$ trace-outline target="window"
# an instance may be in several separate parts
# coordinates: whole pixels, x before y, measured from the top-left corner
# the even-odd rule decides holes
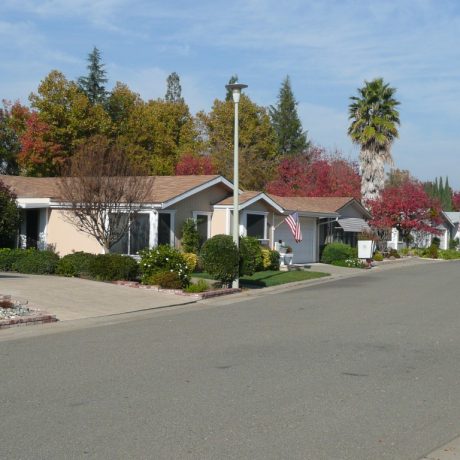
[[[171,213],[159,213],[158,218],[158,245],[164,244],[171,245]]]
[[[130,219],[128,232],[125,233],[119,241],[112,246],[110,251],[114,253],[134,255],[139,251],[145,248],[149,247],[150,221],[150,214],[141,213],[134,218]],[[124,225],[128,216],[127,214],[122,216],[120,225]]]
[[[247,214],[247,222],[246,226],[247,232],[247,236],[254,237],[258,239],[265,239],[265,228],[266,226],[265,222],[266,216],[263,214]]]
[[[211,213],[207,213],[194,211],[193,213],[193,217],[195,220],[197,225],[197,229],[199,236],[199,243],[201,247],[204,242],[209,238],[210,234],[210,222]]]

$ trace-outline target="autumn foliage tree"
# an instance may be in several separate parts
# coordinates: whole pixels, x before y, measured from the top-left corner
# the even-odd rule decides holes
[[[439,203],[429,198],[424,189],[422,184],[414,180],[408,180],[400,185],[387,187],[383,191],[380,198],[368,202],[372,216],[370,223],[376,230],[383,229],[396,228],[400,233],[404,241],[408,244],[411,239],[411,233],[414,231],[423,234],[437,234],[440,232],[435,228],[440,222],[440,210]]]
[[[331,154],[324,149],[315,147],[310,149],[307,155],[300,155],[284,158],[280,163],[277,169],[277,177],[267,185],[267,191],[277,196],[304,196],[308,197],[319,196],[349,196],[360,200],[360,178],[357,164],[344,159],[338,152]]]
[[[460,211],[460,192],[458,191],[456,192],[454,192],[452,196],[452,206],[454,211]]]
[[[22,173],[26,175],[35,176],[55,176],[65,161],[65,155],[63,152],[62,147],[51,140],[51,127],[45,122],[40,120],[39,115],[34,112],[30,116],[26,123],[26,128],[20,139],[21,147],[17,161]]]
[[[216,169],[212,162],[211,158],[208,156],[189,153],[183,155],[180,159],[176,166],[175,173],[177,175],[209,175],[216,174]]]

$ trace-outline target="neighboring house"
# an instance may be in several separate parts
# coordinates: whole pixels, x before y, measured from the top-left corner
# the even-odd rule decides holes
[[[239,232],[241,236],[251,236],[260,240],[262,244],[273,249],[277,241],[282,241],[293,249],[293,262],[301,264],[319,261],[321,248],[328,242],[339,241],[355,245],[358,233],[369,229],[366,222],[371,215],[356,199],[344,197],[280,197],[256,191],[246,191],[239,194],[240,225]],[[153,176],[153,186],[139,215],[127,234],[111,248],[111,252],[133,255],[140,249],[165,244],[180,247],[181,229],[185,218],[195,218],[201,242],[217,234],[231,234],[233,226],[233,185],[220,175],[207,176]],[[78,230],[64,218],[66,211],[58,192],[58,178],[37,178],[14,176],[1,176],[0,180],[13,189],[24,217],[20,233],[20,246],[43,248],[51,245],[62,256],[76,250],[102,254],[103,249],[93,237]],[[299,214],[303,240],[297,244],[283,219],[296,210]]]
[[[187,218],[196,217],[198,224],[198,228],[204,239],[213,236],[212,227],[213,203],[221,200],[232,193],[232,184],[220,175],[210,176],[157,176],[153,178],[153,187],[131,231],[110,250],[114,252],[132,255],[144,247],[154,247],[160,244],[180,245],[180,232],[183,222]],[[50,245],[62,256],[73,251],[83,251],[102,254],[103,249],[93,237],[78,230],[64,218],[65,208],[59,197],[58,186],[59,178],[39,178],[15,176],[1,176],[0,180],[13,189],[17,196],[17,201],[21,209],[23,218],[20,233],[20,247],[35,247],[42,249]],[[148,180],[145,176],[138,180]]]
[[[280,216],[276,218],[274,241],[281,240],[291,247],[294,254],[293,263],[306,263],[318,261],[320,257],[325,244],[333,242],[341,242],[356,247],[359,233],[371,230],[366,222],[371,216],[361,203],[351,197],[282,197],[271,195],[269,196],[282,206],[287,214],[298,212],[303,236],[302,243],[296,243],[287,225],[282,223],[284,218]]]
[[[412,231],[411,234],[412,239],[411,246],[419,248],[428,248],[431,244],[434,237],[438,237],[440,240],[439,248],[444,250],[449,248],[449,241],[459,236],[459,221],[460,213],[456,212],[442,212],[441,214],[441,222],[436,227],[438,234],[433,234],[428,232],[416,231]],[[397,228],[391,228],[391,239],[387,244],[388,248],[399,250],[406,247],[406,243],[404,242],[400,233]]]
[[[449,221],[451,225],[451,228],[450,239],[459,239],[460,241],[460,212],[443,212],[443,213]]]

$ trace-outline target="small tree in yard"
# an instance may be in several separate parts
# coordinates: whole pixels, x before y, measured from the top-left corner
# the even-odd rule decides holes
[[[185,253],[197,253],[200,245],[200,239],[196,222],[193,218],[189,218],[184,221],[182,228],[182,233],[181,244],[183,249]]]
[[[14,246],[20,222],[20,213],[16,201],[16,197],[10,189],[0,181],[0,247],[12,247]]]
[[[79,230],[93,236],[104,249],[105,253],[128,232],[130,223],[143,207],[152,187],[152,181],[148,177],[140,178],[138,168],[134,167],[124,153],[103,136],[94,136],[86,141],[72,158],[65,175],[60,179],[58,187],[59,196],[66,208],[65,218]]]
[[[404,241],[409,244],[411,240],[411,231],[437,235],[439,232],[436,228],[440,221],[440,215],[439,205],[428,197],[423,188],[422,184],[412,180],[408,180],[401,185],[394,187],[388,187],[384,189],[379,199],[375,200],[369,201],[370,210],[373,217],[369,223],[378,230],[383,229],[394,228],[398,229]]]
[[[200,252],[200,258],[204,270],[210,274],[216,279],[222,282],[223,285],[230,285],[233,280],[237,278],[239,270],[239,254],[238,249],[233,241],[232,237],[228,235],[215,235],[215,236],[207,240],[203,245]]]

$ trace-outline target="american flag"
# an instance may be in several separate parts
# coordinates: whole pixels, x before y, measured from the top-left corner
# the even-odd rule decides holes
[[[297,212],[295,212],[287,217],[286,217],[285,221],[289,227],[293,235],[296,242],[296,243],[300,243],[302,240],[302,233],[300,228],[300,224],[299,217]]]

